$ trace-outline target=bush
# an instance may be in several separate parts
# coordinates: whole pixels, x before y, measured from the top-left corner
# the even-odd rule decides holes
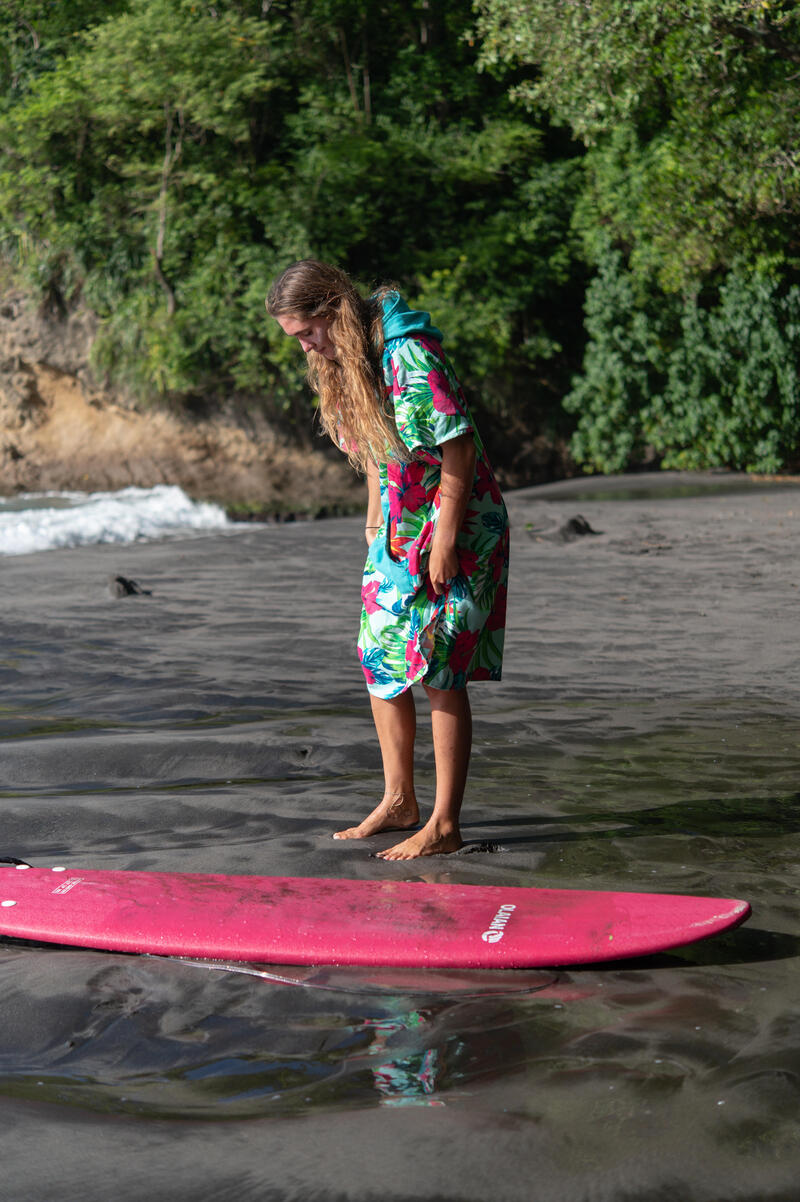
[[[589,338],[582,372],[563,404],[580,417],[570,450],[586,471],[617,472],[655,458],[666,468],[695,469],[718,467],[774,473],[796,458],[800,431],[800,387],[796,370],[800,353],[800,287],[738,264],[708,296],[683,299],[654,289],[642,296],[619,251],[606,250],[586,296],[586,326]]]

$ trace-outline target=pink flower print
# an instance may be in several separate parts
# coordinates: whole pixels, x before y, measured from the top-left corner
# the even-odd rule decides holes
[[[455,401],[450,383],[445,374],[437,368],[427,374],[427,382],[431,391],[434,408],[439,412],[450,416],[457,415],[460,411]]]
[[[461,631],[455,638],[449,660],[449,666],[455,675],[466,671],[476,648],[479,632],[475,631]]]
[[[401,521],[403,506],[402,495],[404,487],[403,469],[401,464],[390,461],[387,465],[387,481],[390,516],[395,524]]]
[[[475,494],[480,500],[489,492],[492,502],[498,506],[501,502],[501,496],[499,488],[487,462],[482,458],[478,461],[475,486]]]
[[[414,676],[427,668],[427,662],[421,653],[414,639],[410,639],[406,645],[406,654],[407,676]]]
[[[373,581],[367,585],[363,586],[361,592],[362,602],[367,613],[372,614],[381,609],[377,602],[377,595],[380,585],[380,581]]]
[[[478,561],[478,555],[476,551],[470,548],[466,548],[458,547],[458,556],[461,573],[469,579],[474,575]]]
[[[410,513],[418,511],[425,503],[427,499],[427,492],[422,482],[425,474],[425,469],[422,463],[412,462],[407,464],[401,474],[401,481],[399,491],[399,501],[400,507]]]
[[[506,531],[496,544],[489,559],[489,564],[492,570],[492,578],[494,582],[498,582],[503,575],[508,558],[508,533]]]
[[[375,684],[375,677],[371,670],[364,664],[364,656],[361,648],[359,646],[358,652],[360,663],[365,676],[366,684]]]
[[[409,548],[407,557],[409,571],[415,576],[420,574],[420,560],[422,552],[428,549],[432,540],[434,527],[432,521],[427,521],[423,526],[419,534]]]

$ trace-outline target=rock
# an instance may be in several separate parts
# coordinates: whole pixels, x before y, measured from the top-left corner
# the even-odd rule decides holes
[[[65,313],[33,304],[22,290],[11,287],[0,300],[0,364],[4,364],[0,370],[6,371],[5,363],[11,358],[25,364],[43,364],[60,372],[77,376],[88,371],[89,352],[97,330],[97,320],[85,306],[78,306]]]
[[[587,520],[581,515],[577,515],[556,529],[544,530],[540,528],[529,528],[528,534],[539,541],[546,541],[556,543],[569,543],[585,536],[598,536],[603,533],[593,529]]]
[[[108,590],[113,599],[135,595],[152,596],[152,591],[141,587],[137,582],[121,575],[113,575],[108,577]]]
[[[603,533],[593,529],[585,518],[581,515],[577,515],[566,522],[560,529],[559,534],[562,541],[567,542],[575,541],[578,538],[589,535],[596,536]]]

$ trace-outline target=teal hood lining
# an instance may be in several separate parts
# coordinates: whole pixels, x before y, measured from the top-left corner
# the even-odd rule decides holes
[[[383,329],[385,342],[400,338],[427,337],[439,342],[443,342],[443,333],[433,325],[428,312],[410,309],[398,292],[392,292],[383,299]]]

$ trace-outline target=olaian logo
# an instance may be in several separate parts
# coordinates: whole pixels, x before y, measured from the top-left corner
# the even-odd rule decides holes
[[[487,930],[484,931],[481,936],[482,940],[488,943],[495,943],[501,940],[504,934],[504,929],[509,920],[511,914],[516,908],[516,904],[505,904],[500,906],[497,912],[491,921]]]
[[[67,893],[82,882],[83,878],[77,877],[70,877],[61,882],[51,893],[62,895]]]

